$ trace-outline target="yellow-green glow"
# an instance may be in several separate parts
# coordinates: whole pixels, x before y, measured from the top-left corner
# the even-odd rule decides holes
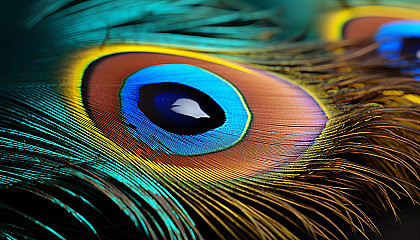
[[[342,39],[342,29],[345,24],[350,20],[355,18],[368,17],[388,17],[392,18],[413,19],[420,19],[420,10],[416,10],[415,8],[405,8],[385,6],[359,6],[361,7],[348,8],[331,12],[321,19],[319,26],[321,30],[321,34],[324,39],[330,41],[336,41]],[[407,7],[411,7],[408,4]]]

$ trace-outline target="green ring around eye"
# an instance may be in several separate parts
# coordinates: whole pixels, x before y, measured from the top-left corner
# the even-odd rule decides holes
[[[162,64],[144,68],[136,72],[127,78],[121,90],[120,97],[122,114],[127,129],[133,136],[153,149],[171,154],[184,155],[195,155],[208,153],[228,148],[240,141],[248,129],[251,118],[250,113],[242,96],[233,85],[217,75],[201,68],[186,64]],[[143,87],[154,85],[158,87],[153,88],[155,99],[148,102],[148,107],[155,108],[157,117],[153,118],[138,107],[143,102],[140,102],[139,90]],[[195,130],[190,128],[205,128],[212,125],[212,121],[220,121],[221,125],[196,134],[183,134],[179,128],[185,128],[185,132],[189,133]],[[217,107],[209,108],[211,104],[207,98],[211,98],[223,110],[222,114],[216,114]],[[161,127],[165,122],[172,124],[169,130]],[[165,87],[159,87],[161,83],[166,83]],[[187,86],[193,89],[186,88],[179,85]],[[157,118],[162,119],[157,122]]]

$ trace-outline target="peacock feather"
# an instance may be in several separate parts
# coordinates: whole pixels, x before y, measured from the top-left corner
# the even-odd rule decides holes
[[[420,63],[420,5],[414,1],[366,0],[280,1],[269,8],[237,0],[220,1],[206,0],[153,1],[149,0],[61,0],[15,1],[2,1],[0,28],[3,34],[1,39],[0,98],[0,237],[4,239],[383,239],[410,238],[418,236],[418,221],[414,220],[412,232],[401,231],[397,237],[388,233],[377,214],[387,217],[387,211],[398,222],[400,210],[409,205],[412,214],[418,214],[420,154]]]

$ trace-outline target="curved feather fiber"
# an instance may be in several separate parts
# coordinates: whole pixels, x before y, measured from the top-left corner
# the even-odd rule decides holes
[[[290,33],[295,18],[314,19],[327,10],[370,4],[380,4],[388,6],[404,6],[408,1],[302,1],[300,11],[293,11],[292,1],[280,2],[279,6],[269,10],[257,10],[251,5],[237,1],[220,2],[204,0],[154,1],[45,0],[41,1],[26,1],[27,6],[6,0],[4,7],[15,14],[3,14],[2,30],[11,34],[0,43],[6,57],[2,58],[0,97],[0,209],[0,236],[6,239],[267,239],[354,239],[354,232],[367,238],[374,238],[382,231],[371,218],[377,213],[389,211],[398,219],[398,203],[402,198],[415,205],[419,199],[420,82],[414,78],[416,73],[399,70],[405,66],[396,65],[377,52],[378,44],[372,36],[329,43],[293,42],[300,33],[308,39],[317,35],[309,24]],[[313,142],[295,140],[295,145],[311,145],[307,151],[293,157],[294,161],[250,174],[214,180],[200,167],[195,179],[188,179],[189,174],[181,171],[163,171],[167,166],[161,163],[147,164],[155,159],[136,154],[104,135],[87,113],[83,101],[71,93],[83,91],[83,86],[76,87],[67,76],[74,76],[75,65],[83,60],[89,49],[101,50],[109,46],[132,45],[166,46],[174,51],[189,50],[190,58],[206,58],[220,65],[241,66],[289,80],[313,98],[327,115],[326,126]],[[276,137],[250,139],[267,150],[277,147]],[[248,149],[257,164],[265,164],[266,159]],[[307,127],[287,123],[288,127],[299,129]],[[185,156],[185,161],[195,161],[193,157]],[[276,128],[276,122],[263,127]],[[256,131],[266,131],[257,124]],[[271,134],[286,134],[272,130]],[[106,119],[111,123],[117,119]],[[210,163],[215,161],[209,156]]]

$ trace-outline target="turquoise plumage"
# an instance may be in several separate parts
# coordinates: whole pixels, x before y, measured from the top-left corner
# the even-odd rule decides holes
[[[419,179],[420,93],[417,66],[418,40],[411,41],[409,54],[399,49],[396,57],[390,59],[383,47],[388,41],[386,26],[358,38],[351,38],[351,20],[366,20],[366,10],[378,7],[396,7],[412,13],[420,10],[416,1],[281,1],[264,10],[257,8],[253,2],[200,0],[160,1],[138,0],[112,1],[102,0],[10,1],[2,3],[0,27],[4,36],[1,40],[2,53],[0,75],[0,237],[6,239],[344,239],[374,238],[384,231],[384,240],[394,237],[378,224],[377,213],[387,211],[398,219],[398,207],[409,203],[418,213]],[[326,15],[339,11],[328,22],[343,22],[343,28],[340,24],[324,26]],[[401,232],[400,236],[416,236],[416,232]],[[352,18],[340,18],[342,11]]]

